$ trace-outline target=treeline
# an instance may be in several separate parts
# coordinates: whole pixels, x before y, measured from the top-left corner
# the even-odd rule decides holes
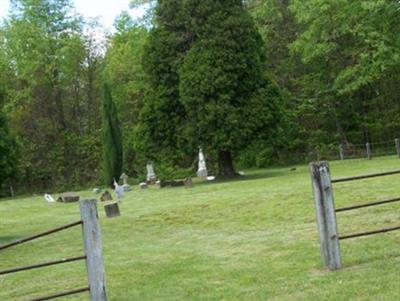
[[[103,181],[104,165],[104,120],[102,112],[103,84],[109,85],[118,117],[122,144],[122,169],[131,176],[142,177],[147,160],[155,161],[157,172],[165,177],[183,177],[191,174],[195,168],[198,146],[205,149],[211,169],[220,174],[232,175],[235,166],[250,167],[304,161],[308,154],[334,148],[340,143],[353,144],[393,139],[400,136],[400,6],[398,0],[293,0],[157,1],[132,1],[141,4],[151,2],[149,13],[144,20],[135,20],[125,11],[115,20],[115,32],[104,41],[98,38],[99,26],[76,15],[70,0],[19,0],[12,3],[9,15],[0,27],[0,183],[5,189],[10,183],[22,190],[68,189],[98,184]]]
[[[322,152],[332,149],[336,151],[339,143],[347,145],[388,141],[400,136],[400,88],[398,84],[400,77],[400,2],[395,0],[255,0],[248,2],[248,6],[263,37],[267,47],[268,71],[284,91],[286,112],[288,113],[288,127],[295,131],[288,132],[291,139],[287,144],[290,148],[280,153],[312,153],[316,150]]]

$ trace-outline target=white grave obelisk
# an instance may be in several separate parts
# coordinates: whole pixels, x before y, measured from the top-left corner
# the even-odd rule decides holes
[[[197,175],[199,177],[207,177],[208,174],[207,171],[206,163],[204,155],[202,150],[200,147],[199,152],[199,159]]]
[[[146,166],[147,172],[147,182],[153,182],[157,180],[156,175],[154,171],[154,167],[152,162],[148,162]]]

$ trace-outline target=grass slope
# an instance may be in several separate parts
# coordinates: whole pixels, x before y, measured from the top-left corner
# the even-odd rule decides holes
[[[322,270],[308,166],[299,166],[295,172],[285,168],[248,171],[243,180],[211,183],[200,183],[191,188],[136,190],[128,194],[121,205],[122,217],[115,219],[104,219],[104,209],[99,207],[102,226],[109,300],[149,300],[284,300],[380,300],[397,300],[400,294],[399,276],[400,262],[400,231],[391,233],[341,242],[344,270],[332,273]],[[40,196],[0,202],[0,244],[80,219],[77,204],[47,204]],[[48,293],[85,286],[85,271],[83,261],[0,277],[0,300],[23,300]],[[79,255],[83,253],[80,229],[76,228],[56,235],[0,252],[0,269]],[[388,198],[400,195],[399,175],[350,183],[335,184],[336,207]],[[393,204],[339,214],[339,231],[343,234],[400,224],[400,204]],[[333,177],[345,176],[390,170],[400,167],[400,160],[393,156],[371,160],[356,160],[330,163]],[[72,300],[88,300],[87,294],[66,298]],[[82,192],[82,196],[91,197],[91,192]]]

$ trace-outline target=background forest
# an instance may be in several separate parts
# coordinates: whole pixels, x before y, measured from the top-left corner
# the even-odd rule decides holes
[[[69,0],[13,0],[8,17],[0,25],[0,185],[6,195],[10,184],[19,192],[69,189],[104,183],[103,174],[106,167],[103,160],[107,130],[117,130],[121,145],[115,154],[122,157],[122,170],[134,177],[143,177],[147,160],[154,160],[157,173],[167,178],[188,176],[195,171],[198,146],[205,148],[209,165],[217,172],[229,166],[220,162],[232,160],[237,169],[301,162],[336,155],[339,143],[351,147],[368,142],[378,145],[400,136],[400,4],[398,0],[286,0],[212,1],[186,0],[133,1],[132,6],[145,5],[150,9],[144,18],[134,19],[125,11],[115,20],[115,31],[104,39],[98,36],[99,25],[77,15]],[[232,116],[227,123],[218,123],[213,113],[220,110]],[[239,111],[219,105],[227,98],[236,100]],[[217,77],[221,73],[242,75]],[[220,59],[210,63],[215,56]],[[229,154],[219,151],[229,149]]]

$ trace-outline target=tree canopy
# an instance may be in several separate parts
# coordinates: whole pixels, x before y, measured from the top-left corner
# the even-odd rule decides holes
[[[145,50],[144,66],[148,76],[148,92],[141,115],[142,119],[139,124],[144,130],[149,148],[149,152],[160,153],[166,150],[177,153],[196,153],[196,149],[200,146],[209,151],[216,153],[219,164],[219,174],[223,176],[234,176],[232,153],[244,147],[258,135],[264,134],[275,126],[277,122],[279,95],[278,90],[268,79],[265,73],[264,44],[250,16],[240,1],[159,1],[156,10],[156,23],[150,34]]]
[[[98,22],[78,16],[71,0],[12,0],[9,14],[0,25],[0,86],[2,98],[0,124],[1,166],[3,187],[17,171],[20,190],[48,191],[54,189],[61,190],[103,183],[105,166],[102,154],[113,145],[103,135],[107,130],[103,106],[103,84],[111,86],[106,98],[111,100],[107,117],[118,116],[122,144],[118,146],[118,172],[110,172],[114,178],[122,170],[132,176],[144,179],[146,161],[154,161],[157,172],[162,178],[185,177],[195,173],[198,148],[203,147],[210,171],[227,177],[235,174],[234,166],[242,168],[310,161],[323,157],[336,158],[339,143],[351,149],[369,142],[378,146],[387,144],[400,137],[399,69],[400,64],[400,5],[398,0],[213,0],[132,0],[132,7],[146,8],[147,12],[143,18],[135,19],[129,11],[124,11],[116,18],[113,31],[103,36]]]

